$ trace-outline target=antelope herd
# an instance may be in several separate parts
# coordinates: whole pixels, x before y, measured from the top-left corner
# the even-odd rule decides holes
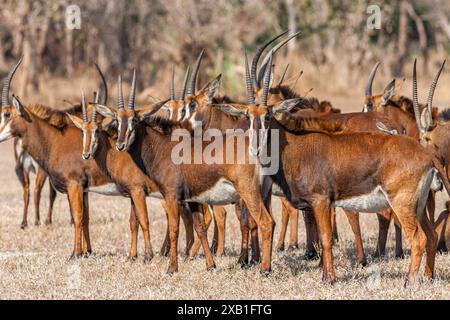
[[[172,71],[168,100],[151,96],[151,104],[136,108],[137,74],[134,69],[128,102],[125,106],[121,75],[118,79],[117,106],[108,104],[108,86],[100,68],[96,65],[103,85],[90,103],[82,92],[80,102],[63,111],[61,107],[50,108],[39,104],[24,105],[14,93],[10,99],[10,86],[21,59],[14,65],[4,83],[1,102],[0,142],[13,138],[17,174],[24,190],[24,208],[22,228],[26,228],[30,183],[29,172],[36,172],[35,202],[36,224],[40,223],[39,204],[42,188],[48,176],[50,183],[50,206],[45,224],[50,224],[53,204],[57,192],[67,194],[75,233],[72,259],[92,253],[89,230],[89,192],[130,198],[131,259],[137,259],[138,228],[142,229],[145,244],[144,261],[149,262],[153,257],[146,197],[161,199],[167,218],[166,238],[161,249],[161,255],[169,255],[168,273],[178,272],[178,241],[180,216],[186,230],[186,254],[194,258],[202,246],[208,270],[215,267],[214,254],[224,255],[226,215],[225,205],[233,204],[241,229],[241,252],[237,262],[243,266],[259,264],[263,274],[268,274],[271,270],[275,223],[271,203],[273,195],[279,197],[282,204],[280,235],[276,245],[276,250],[284,250],[287,231],[290,223],[289,249],[298,246],[298,210],[302,210],[306,228],[306,259],[314,259],[320,255],[324,282],[336,282],[333,259],[333,242],[338,240],[335,208],[343,209],[354,232],[358,264],[367,264],[359,222],[359,212],[377,212],[379,223],[379,236],[375,256],[384,256],[389,225],[394,220],[396,235],[395,257],[403,257],[402,229],[410,243],[410,265],[405,284],[418,280],[422,256],[426,252],[425,276],[433,279],[436,253],[447,251],[450,237],[449,204],[435,221],[435,192],[450,192],[450,108],[440,112],[433,105],[433,95],[445,62],[440,67],[431,85],[426,105],[418,102],[416,62],[413,67],[413,99],[396,94],[397,87],[394,79],[379,95],[372,95],[372,86],[379,64],[375,65],[369,76],[361,112],[342,113],[328,102],[296,93],[291,85],[301,74],[286,81],[287,67],[274,85],[274,54],[299,33],[288,37],[272,48],[257,66],[265,50],[276,41],[286,35],[287,31],[276,36],[257,48],[250,67],[246,51],[243,56],[247,101],[240,102],[218,94],[221,78],[220,74],[198,90],[197,81],[204,50],[200,54],[191,72],[187,69],[177,98],[175,92],[175,67]],[[208,244],[207,230],[214,219],[215,225],[213,245]],[[213,136],[205,137],[206,132],[214,132]],[[179,141],[189,141],[181,147]]]

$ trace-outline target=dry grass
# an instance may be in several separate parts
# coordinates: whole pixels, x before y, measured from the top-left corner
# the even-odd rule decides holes
[[[138,261],[128,262],[127,255],[130,239],[128,223],[129,204],[126,199],[91,196],[91,230],[94,253],[90,258],[73,261],[68,260],[72,247],[73,229],[69,224],[69,214],[66,197],[59,195],[55,204],[54,225],[34,227],[34,210],[30,210],[29,228],[24,231],[20,230],[22,204],[20,186],[14,175],[11,143],[5,143],[0,146],[0,169],[2,173],[0,188],[1,199],[0,242],[0,298],[5,299],[160,299],[382,299],[450,299],[450,255],[438,255],[436,270],[437,278],[433,283],[425,282],[408,289],[403,289],[403,281],[409,260],[394,260],[393,255],[393,232],[389,236],[388,249],[389,254],[387,259],[374,261],[369,257],[370,265],[365,268],[355,267],[353,237],[343,214],[337,215],[341,240],[335,248],[335,261],[338,283],[332,287],[321,283],[321,271],[317,261],[310,262],[303,260],[304,244],[304,230],[302,225],[300,232],[300,249],[293,252],[273,253],[273,273],[268,277],[261,276],[258,269],[243,270],[235,265],[239,248],[240,234],[234,213],[229,212],[226,238],[227,256],[216,259],[217,269],[212,272],[206,271],[204,259],[200,258],[193,261],[180,260],[180,269],[178,274],[171,276],[165,274],[169,259],[157,255],[150,264],[144,264],[141,257]],[[162,242],[166,221],[159,203],[149,199],[152,241],[156,252]],[[367,254],[373,254],[376,243],[377,223],[374,215],[367,214],[362,216],[362,227]],[[276,216],[278,221],[279,201],[275,200]],[[180,248],[184,248],[184,234],[181,235]],[[47,205],[45,192],[43,204],[44,210]],[[80,275],[79,284],[76,279],[77,269]],[[442,197],[440,197],[439,210],[442,206]]]

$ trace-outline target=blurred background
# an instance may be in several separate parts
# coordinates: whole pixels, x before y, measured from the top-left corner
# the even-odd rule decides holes
[[[381,91],[386,83],[394,77],[407,79],[401,93],[411,96],[410,76],[414,57],[419,59],[419,85],[422,100],[439,64],[448,54],[450,47],[450,1],[428,0],[371,1],[357,0],[282,0],[278,1],[258,0],[128,0],[93,0],[87,1],[65,0],[2,0],[0,6],[0,75],[5,76],[11,65],[23,54],[24,62],[13,83],[14,92],[26,102],[40,102],[56,107],[65,99],[78,99],[80,90],[95,90],[100,83],[92,63],[98,62],[107,77],[112,99],[115,94],[115,79],[119,73],[123,73],[124,79],[130,81],[132,67],[138,67],[139,83],[139,100],[146,103],[148,93],[163,98],[168,96],[168,88],[172,65],[176,67],[176,79],[179,86],[188,62],[192,65],[201,49],[207,49],[200,73],[200,85],[219,73],[223,74],[222,93],[238,98],[244,94],[242,50],[247,49],[251,58],[257,45],[286,29],[303,33],[275,56],[276,72],[280,75],[286,64],[290,63],[289,77],[304,69],[304,74],[295,87],[296,91],[303,93],[314,87],[312,95],[333,101],[362,101],[363,90],[369,72],[375,61],[383,61],[374,85],[374,93]],[[378,5],[381,10],[381,29],[367,28],[368,5]],[[77,5],[81,11],[79,29],[68,28],[66,11],[69,5]],[[436,100],[445,104],[450,98],[445,89],[450,83],[450,77],[445,73],[436,92]]]

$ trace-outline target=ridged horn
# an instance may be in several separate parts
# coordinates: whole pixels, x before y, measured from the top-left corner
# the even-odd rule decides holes
[[[264,79],[263,88],[263,92],[261,104],[262,107],[267,107],[269,90],[270,90],[270,81],[272,69],[272,63],[273,55],[270,55],[269,62],[269,68],[266,73],[266,75]]]
[[[123,109],[124,107],[123,91],[122,88],[122,77],[123,76],[119,75],[118,80],[118,109]]]
[[[280,34],[275,36],[267,41],[267,42],[258,47],[258,48],[252,61],[251,70],[251,75],[253,84],[257,86],[258,90],[260,87],[258,86],[257,77],[257,68],[258,62],[264,50],[273,42],[287,33],[288,33],[289,29]]]
[[[380,64],[380,62],[377,62],[372,69],[369,75],[369,76],[365,91],[365,96],[372,96],[372,87],[374,78],[376,74],[378,68]]]
[[[202,49],[197,59],[191,75],[187,91],[187,95],[190,96],[195,95],[196,85],[197,81],[198,73],[200,66],[205,50],[206,49]]]
[[[174,86],[175,76],[175,68],[176,67],[172,66],[172,75],[171,75],[169,95],[170,100],[175,100],[175,90]]]
[[[82,115],[83,121],[84,123],[88,123],[88,116],[86,106],[86,102],[85,97],[83,89],[81,92],[82,100]]]
[[[182,88],[181,88],[179,96],[179,100],[184,100],[186,92],[188,79],[189,77],[190,70],[190,66],[189,64],[186,70],[183,82]]]
[[[254,88],[251,77],[250,72],[248,61],[247,53],[245,50],[244,54],[245,70],[245,75],[247,91],[247,104],[250,105],[255,105],[256,103],[255,104]]]
[[[446,62],[446,60],[444,60],[441,65],[430,87],[427,102],[427,106],[429,113],[431,121],[432,124],[432,120],[433,121],[431,116],[432,114],[432,102],[435,90],[441,73],[443,69]]]
[[[2,93],[2,102],[1,106],[6,106],[10,105],[9,94],[9,93],[11,82],[16,71],[20,65],[23,59],[23,57],[21,57],[17,63],[13,66],[8,75],[4,83]]]
[[[100,68],[97,64],[98,63],[94,63],[95,66],[101,78],[103,86],[103,90],[104,90],[102,98],[100,102],[99,103],[103,105],[105,105],[107,104],[108,92],[107,84],[103,73],[102,72]]]
[[[420,117],[420,113],[418,101],[418,92],[417,85],[416,66],[416,59],[414,60],[413,71],[413,108],[417,126],[420,131],[423,132],[424,130],[421,125]]]
[[[300,35],[300,32],[296,32],[296,33],[292,35],[283,41],[278,44],[272,49],[270,53],[269,53],[265,56],[261,65],[261,67],[258,73],[258,84],[257,84],[260,88],[260,85],[265,74],[265,73],[270,55],[272,55],[275,53],[284,46],[290,41],[299,35]]]
[[[131,87],[128,104],[128,108],[134,110],[135,106],[136,87],[136,69],[133,70],[133,75]]]

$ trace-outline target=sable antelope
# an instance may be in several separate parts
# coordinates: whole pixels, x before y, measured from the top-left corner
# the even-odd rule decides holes
[[[96,162],[83,160],[80,156],[82,152],[82,137],[80,132],[67,117],[66,112],[77,114],[77,108],[63,111],[56,111],[42,105],[32,104],[24,106],[15,95],[11,104],[9,98],[9,89],[14,74],[21,62],[20,59],[10,72],[3,88],[2,95],[0,134],[0,143],[16,136],[22,140],[24,150],[30,154],[47,174],[51,183],[57,191],[67,194],[74,223],[74,246],[72,257],[79,257],[83,254],[88,254],[92,252],[89,233],[89,213],[88,192],[94,192],[102,194],[118,194],[117,188],[107,176],[101,171]]]
[[[435,223],[435,228],[438,235],[438,246],[437,250],[440,252],[447,252],[450,248],[450,201],[446,201],[446,209],[439,214],[438,218]]]
[[[415,115],[414,111],[413,102],[409,97],[395,95],[397,87],[394,79],[385,87],[382,93],[374,95],[372,93],[373,82],[380,64],[378,61],[372,69],[369,76],[365,91],[364,105],[363,112],[371,112],[375,111],[380,112],[399,124],[404,128],[401,133],[416,139],[420,138],[420,130],[416,125]],[[394,220],[395,234],[396,234],[395,253],[395,257],[403,257],[402,236],[400,223],[391,209],[387,209],[377,214],[379,225],[379,234],[377,248],[375,253],[375,257],[384,256],[388,232],[391,220]],[[431,192],[427,206],[430,215],[430,219],[434,222],[434,193]],[[432,119],[435,119],[437,115],[437,108],[432,107]],[[423,105],[419,105],[419,110],[422,110],[426,107]]]
[[[208,205],[203,205],[203,211],[206,231],[208,229],[214,217],[214,235],[211,247],[212,252],[220,256],[224,254],[225,250],[225,234],[226,212],[223,206],[214,206],[210,209]],[[177,99],[175,95],[175,68],[173,68],[170,82],[169,99],[160,109],[155,115],[162,115],[166,114],[170,120],[177,121],[181,120],[185,117],[184,101],[186,93],[189,76],[190,67],[188,66],[185,73],[182,87],[181,88]],[[193,246],[188,254],[191,258],[198,256],[197,255],[201,245],[200,239],[196,238],[192,245],[186,248]],[[161,251],[166,257],[169,253],[169,228],[167,227],[166,236]],[[198,71],[204,51],[201,52],[194,68],[193,76],[197,77]],[[187,223],[188,215],[183,214],[182,217],[186,227],[187,227]],[[151,97],[155,103],[162,101],[159,98]],[[155,106],[151,105],[142,107],[151,109]]]
[[[15,166],[15,172],[23,188],[23,198],[24,202],[23,217],[21,225],[22,230],[28,226],[27,218],[30,193],[30,173],[36,173],[34,188],[35,225],[40,225],[40,207],[41,193],[48,175],[45,172],[37,163],[23,148],[21,139],[15,138],[14,141],[14,153],[16,165]],[[56,196],[56,192],[49,182],[49,205],[45,224],[48,225],[52,223],[52,215],[53,207]],[[1,103],[5,104],[6,100]]]
[[[93,106],[89,104],[92,110],[92,116],[90,119],[83,95],[82,99],[83,111],[82,118],[73,115],[67,114],[77,128],[81,129],[83,136],[83,151],[82,155],[83,159],[95,161],[104,174],[111,178],[118,188],[121,195],[131,198],[132,211],[130,215],[130,227],[132,235],[132,243],[129,257],[134,260],[137,256],[138,223],[142,226],[145,244],[145,251],[144,262],[152,260],[153,254],[150,237],[147,206],[145,200],[145,196],[152,196],[161,199],[161,195],[155,183],[146,176],[133,161],[128,153],[119,152],[115,148],[116,136],[114,131],[108,127],[111,125],[103,119],[97,120],[97,113],[95,109],[105,104],[106,100],[101,104],[96,100]],[[191,221],[182,214],[186,229],[187,252],[193,241],[193,231]],[[134,72],[128,108],[134,108],[136,88],[135,86],[136,76]],[[118,108],[124,108],[123,93],[118,91],[119,101]],[[158,108],[166,103],[163,101],[147,107],[147,109],[154,108]],[[120,77],[118,82],[121,83]]]
[[[163,119],[152,117],[146,120],[137,110],[129,109],[125,112],[108,107],[109,111],[99,110],[105,117],[117,120],[118,139],[116,145],[119,151],[128,151],[135,161],[148,176],[156,182],[166,202],[169,217],[170,239],[170,260],[168,272],[172,273],[178,270],[178,259],[177,250],[179,215],[178,203],[187,202],[196,221],[196,228],[204,250],[208,269],[216,266],[208,246],[205,232],[199,212],[199,203],[214,205],[230,204],[242,199],[248,209],[249,213],[255,220],[262,235],[262,256],[261,271],[266,272],[271,270],[272,241],[274,222],[267,209],[271,194],[261,194],[265,181],[262,182],[256,165],[249,163],[246,154],[236,154],[232,151],[228,150],[233,155],[232,164],[226,162],[210,164],[201,163],[197,164],[175,164],[171,157],[172,151],[177,145],[170,137],[160,132],[155,128],[162,126],[164,132],[169,133],[180,127],[185,129],[192,130],[191,126],[186,122],[176,125]],[[236,142],[234,138],[222,137],[225,142],[221,150],[223,155],[227,155],[227,149],[230,145],[234,151]],[[124,126],[123,123],[131,123],[133,126]],[[202,147],[207,147],[206,143],[202,141]],[[189,146],[194,147],[192,139]],[[245,139],[246,147],[250,142]],[[286,103],[295,103],[294,100]],[[195,149],[191,149],[193,155]]]
[[[288,111],[294,107],[288,103],[269,107],[267,101],[272,63],[270,58],[269,67],[264,81],[262,101],[258,106],[255,102],[253,90],[248,90],[249,103],[247,105],[225,104],[215,106],[233,115],[245,114],[251,123],[250,134],[251,139],[257,139],[257,148],[248,151],[257,153],[260,158],[266,150],[271,150],[271,144],[278,142],[280,167],[277,173],[271,176],[273,183],[281,188],[290,202],[298,209],[309,208],[313,210],[319,230],[323,253],[322,259],[323,273],[323,280],[333,283],[336,278],[333,265],[332,238],[330,215],[330,207],[340,207],[360,212],[375,212],[390,207],[394,210],[411,243],[411,262],[405,285],[410,281],[416,281],[424,249],[427,253],[425,275],[431,279],[434,275],[434,265],[437,241],[437,236],[434,227],[424,212],[428,195],[430,190],[440,190],[443,184],[448,194],[450,189],[443,167],[412,138],[381,133],[357,133],[339,134],[305,133],[302,127],[289,129],[274,118],[275,114]],[[280,130],[280,141],[270,141],[269,130]],[[316,174],[325,171],[326,175]]]

